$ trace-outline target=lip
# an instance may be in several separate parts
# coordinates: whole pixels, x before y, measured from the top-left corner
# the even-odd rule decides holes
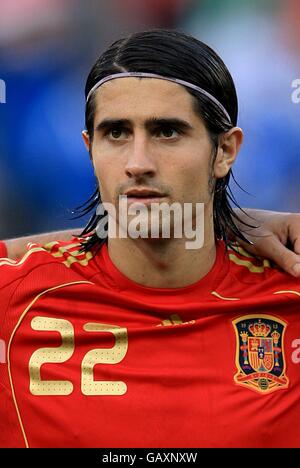
[[[137,197],[129,196],[127,199],[128,205],[135,203],[143,205],[149,205],[152,203],[160,203],[163,198],[162,196],[142,197]]]
[[[145,189],[132,189],[125,192],[125,194],[128,198],[132,198],[140,200],[144,199],[148,199],[153,198],[151,199],[157,198],[161,198],[165,196],[165,195],[161,193],[154,190],[143,188]]]

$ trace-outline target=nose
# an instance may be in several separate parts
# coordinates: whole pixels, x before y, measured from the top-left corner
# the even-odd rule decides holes
[[[125,169],[126,175],[130,178],[140,178],[144,176],[153,177],[156,172],[156,165],[152,154],[149,146],[150,144],[145,135],[136,135],[133,140],[133,144],[129,150],[130,152]]]

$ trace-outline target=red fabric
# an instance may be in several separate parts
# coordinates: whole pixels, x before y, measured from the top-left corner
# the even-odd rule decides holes
[[[7,251],[6,244],[2,241],[0,241],[0,258],[3,257],[7,257]]]
[[[111,262],[106,245],[95,258],[79,253],[76,241],[71,246],[66,243],[52,243],[44,249],[34,244],[20,262],[0,259],[0,338],[6,345],[6,363],[0,363],[0,447],[31,447],[298,447],[300,438],[300,314],[300,281],[247,255],[225,252],[223,243],[218,244],[215,265],[205,278],[190,286],[174,289],[147,288],[129,280]],[[242,364],[249,374],[236,377]],[[255,375],[259,375],[261,388],[256,388]],[[242,347],[241,334],[247,344]],[[256,372],[248,370],[257,365]],[[251,330],[258,334],[253,339]]]

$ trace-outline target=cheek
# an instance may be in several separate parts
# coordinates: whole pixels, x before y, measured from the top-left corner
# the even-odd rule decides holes
[[[184,159],[184,163],[180,169],[183,177],[185,179],[186,183],[190,185],[192,190],[194,183],[202,185],[208,180],[210,172],[210,163],[209,159],[206,154],[204,155],[199,152],[194,154],[189,157]]]
[[[207,155],[201,155],[200,153],[196,153],[192,157],[186,158],[184,163],[181,168],[181,176],[180,178],[185,189],[189,193],[202,193],[206,191],[208,187],[209,178],[210,170],[210,163]]]
[[[93,160],[94,172],[99,184],[102,201],[111,201],[114,195],[117,182],[120,180],[120,176],[118,172],[118,168],[115,161],[108,157],[102,154],[101,157],[97,154],[93,155]]]

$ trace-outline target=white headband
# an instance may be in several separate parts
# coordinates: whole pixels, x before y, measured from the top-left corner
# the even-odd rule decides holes
[[[98,81],[92,88],[89,92],[86,101],[87,103],[92,93],[99,87],[106,82],[115,79],[119,78],[132,77],[155,78],[170,81],[179,84],[192,89],[204,95],[209,99],[215,103],[222,111],[229,121],[231,123],[231,119],[228,113],[222,104],[213,96],[205,90],[193,84],[180,79],[173,78],[167,77],[160,75],[151,73],[139,72],[123,72],[107,76]]]

